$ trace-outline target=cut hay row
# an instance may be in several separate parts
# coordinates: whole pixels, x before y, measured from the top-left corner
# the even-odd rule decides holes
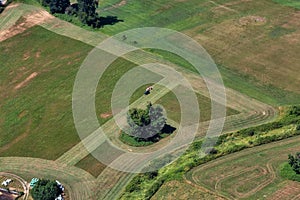
[[[81,160],[91,152],[92,152],[105,141],[105,136],[100,136],[99,133],[99,129],[95,131],[67,152],[65,153],[59,158],[55,161],[69,165],[74,165]],[[111,119],[103,125],[101,127],[102,131],[106,134],[108,138],[120,148],[126,149],[130,149],[134,150],[135,149],[140,151],[140,148],[134,148],[123,143],[119,140],[119,129],[115,123],[114,119]],[[165,88],[158,85],[154,87],[160,92],[155,93],[155,95],[151,95],[151,97],[147,100],[152,102],[153,103],[169,92],[170,91],[166,88]],[[132,104],[136,107],[140,106],[145,104],[144,97],[141,97]],[[176,85],[171,86],[170,84],[170,87],[175,87]]]
[[[72,199],[80,199],[84,196],[94,196],[94,187],[98,186],[94,181],[94,179],[87,173],[83,173],[78,169],[72,166],[85,157],[91,151],[95,150],[99,145],[99,141],[95,140],[94,134],[92,136],[85,140],[86,147],[81,142],[54,162],[50,164],[50,163],[39,160],[33,160],[29,158],[22,158],[22,160],[25,164],[25,170],[20,170],[20,165],[18,159],[7,160],[3,160],[6,165],[8,166],[12,165],[11,170],[20,173],[31,173],[45,176],[48,174],[52,177],[57,177],[60,171],[70,172],[70,174],[63,176],[66,183],[72,188],[69,188],[73,194]],[[236,116],[232,116],[228,118],[227,125],[229,130],[237,129],[252,125],[263,123],[271,120],[276,116],[276,112],[273,108],[241,94],[235,91],[227,89],[228,93],[228,106],[241,111],[243,113]],[[56,18],[54,18],[46,23],[42,23],[41,26],[58,34],[66,36],[94,46],[108,37],[100,33],[90,32]],[[98,177],[98,183],[105,183],[107,192],[106,194],[108,199],[121,192],[134,174],[124,174],[120,172],[113,172],[108,170],[104,170],[104,173]],[[123,57],[137,64],[142,64],[161,61],[163,60],[159,57],[143,51],[138,51]],[[205,86],[199,77],[169,62],[165,61],[163,62],[173,67],[178,71],[184,74],[194,87],[196,91],[201,91],[205,96],[209,96],[209,94],[202,91]],[[102,126],[103,129],[107,129],[107,132],[116,134],[117,127],[111,122],[109,122]],[[158,99],[169,91],[165,90],[159,95],[151,97],[154,103]],[[108,184],[103,180],[108,180],[108,178],[114,177],[114,175],[121,178],[113,180],[113,184]],[[31,162],[37,162],[41,162],[41,164],[33,168]],[[7,25],[6,29],[10,27],[7,22],[5,22]],[[15,10],[16,14],[19,8],[15,8]],[[85,187],[80,190],[79,187]],[[115,135],[112,139],[116,139]],[[101,193],[101,189],[97,193]],[[112,142],[119,142],[116,140]],[[76,176],[72,173],[75,172]],[[87,147],[89,151],[85,149]],[[20,17],[15,17],[16,19]]]
[[[23,177],[29,179],[33,177],[44,178],[48,178],[60,180],[64,184],[65,184],[70,194],[71,199],[82,199],[83,196],[88,197],[92,196],[93,187],[95,186],[95,178],[85,171],[78,168],[69,166],[67,168],[65,165],[52,161],[34,158],[6,157],[8,158],[2,157],[0,159],[0,167],[1,171],[11,172],[18,174]]]
[[[287,160],[287,156],[289,153],[299,151],[299,145],[300,137],[299,136],[280,141],[235,153],[218,159],[202,165],[193,169],[193,170],[186,175],[186,179],[211,191],[215,191],[219,194],[224,195],[231,199],[238,199],[243,198],[252,199],[259,198],[261,194],[272,195],[272,192],[276,192],[275,188],[277,184],[281,184],[284,180],[279,175],[279,165]],[[260,177],[258,174],[248,173],[256,169],[260,169]],[[239,188],[245,188],[240,192]],[[255,180],[255,185],[253,181]]]
[[[3,16],[5,16],[0,18],[0,31],[6,30],[7,29],[13,26],[17,21],[24,13],[21,9],[16,9],[15,10],[14,5],[11,5],[7,7],[1,15]]]

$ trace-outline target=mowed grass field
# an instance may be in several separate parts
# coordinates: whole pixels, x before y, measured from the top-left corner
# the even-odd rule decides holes
[[[152,200],[174,200],[172,199],[184,200],[188,199],[193,200],[203,199],[204,200],[221,200],[225,199],[216,195],[203,190],[201,190],[190,185],[182,181],[171,181],[164,184],[151,199]]]
[[[1,42],[0,49],[0,93],[1,97],[0,104],[0,148],[1,156],[24,156],[54,159],[79,141],[73,123],[71,107],[72,101],[72,89],[76,74],[80,64],[91,49],[91,47],[82,43],[52,33],[40,27],[33,27],[18,35],[5,41]]]
[[[80,141],[75,128],[72,113],[72,91],[75,78],[81,64],[92,48],[92,47],[83,43],[56,34],[38,26],[35,26],[16,36],[2,42],[0,48],[0,60],[1,64],[0,75],[0,93],[1,97],[0,104],[0,152],[2,156],[21,156],[36,157],[48,159],[55,159]],[[97,115],[99,112],[99,123],[105,122],[107,119],[101,117],[101,113],[107,113],[110,109],[110,100],[114,85],[124,72],[136,66],[132,63],[120,58],[115,61],[107,70],[99,82],[100,86],[97,91],[96,97]]]
[[[103,9],[100,15],[116,15],[125,22],[111,26],[107,26],[99,31],[111,35],[131,28],[145,26],[157,26],[171,28],[181,31],[195,39],[206,48],[218,65],[226,85],[243,93],[267,103],[274,105],[294,104],[299,103],[300,94],[299,85],[299,24],[298,20],[299,14],[296,1],[274,3],[270,0],[252,1],[231,0],[221,1],[196,0],[184,1],[169,1],[165,0],[147,1],[133,0],[113,9]],[[76,74],[82,62],[92,48],[88,45],[56,34],[36,26],[16,36],[0,43],[0,63],[3,64],[0,69],[0,156],[22,156],[55,159],[79,142],[73,122],[72,113],[72,89]],[[281,178],[278,185],[265,187],[272,192],[264,192],[265,188],[256,196],[252,194],[254,182],[264,183],[273,176],[263,174],[270,169],[262,165],[262,167],[247,169],[242,173],[241,177],[230,177],[228,182],[222,182],[219,191],[225,195],[235,195],[243,198],[251,193],[249,197],[255,199],[261,195],[274,195],[280,184],[286,184]],[[97,92],[95,104],[99,121],[102,124],[111,119],[110,106],[110,99],[114,85],[121,76],[137,65],[124,59],[118,59],[108,69],[100,80]],[[170,111],[168,116],[177,121],[180,116],[177,100],[171,92],[157,101]],[[98,176],[105,167],[90,155],[75,165],[84,169],[94,176]],[[185,183],[176,183],[175,187],[190,191],[191,197],[199,195],[209,199],[216,196],[195,190]],[[210,103],[206,97],[198,95],[198,100],[203,107],[201,115],[203,121],[209,119]],[[172,55],[160,52],[157,53],[187,69],[191,70],[186,63]],[[168,185],[161,190],[157,197],[161,198],[165,195],[173,196],[167,189]],[[133,95],[132,102],[143,94],[143,86]],[[246,177],[257,177],[258,180],[249,178],[249,184],[239,184]],[[118,1],[101,1],[107,8]],[[241,158],[242,169],[249,164]],[[235,114],[238,112],[228,108],[228,115]],[[236,187],[232,188],[230,184],[237,182]],[[277,155],[276,151],[271,152]],[[268,156],[262,159],[267,160]]]
[[[186,179],[192,183],[196,184],[200,187],[205,188],[219,195],[221,195],[231,199],[274,199],[291,199],[300,194],[299,189],[299,185],[280,176],[280,169],[282,164],[287,161],[288,154],[298,152],[300,149],[299,144],[300,136],[292,138],[246,150],[229,155],[195,168],[186,174]]]
[[[227,86],[242,92],[250,96],[264,101],[273,105],[298,103],[300,91],[299,86],[299,78],[296,72],[299,72],[299,60],[300,44],[299,37],[300,33],[299,10],[299,1],[295,0],[286,1],[276,0],[247,1],[235,0],[219,0],[215,1],[201,0],[177,1],[160,0],[152,1],[148,0],[144,1],[132,0],[121,6],[110,10],[101,10],[101,3],[100,5],[101,15],[114,15],[125,21],[111,26],[107,26],[100,31],[111,35],[132,28],[151,26],[171,28],[183,32],[197,41],[203,46],[217,63]],[[106,6],[109,1],[103,1],[102,4]]]
[[[66,151],[79,142],[79,139],[73,123],[72,108],[72,92],[73,86],[77,72],[81,64],[92,48],[92,47],[83,43],[56,34],[36,25],[22,33],[2,42],[0,48],[0,62],[3,63],[0,70],[0,93],[1,97],[0,104],[0,152],[2,156],[19,156],[36,157],[48,159],[56,159]],[[95,103],[100,125],[111,119],[111,96],[115,85],[121,76],[136,65],[126,60],[120,58],[115,61],[105,72],[99,81]],[[171,119],[180,121],[180,111],[178,103],[175,96],[170,92],[157,102],[164,105]],[[202,121],[210,119],[210,100],[199,94],[198,99],[200,104]],[[132,102],[142,96],[145,88],[141,87],[132,95]],[[228,108],[228,114],[235,114],[239,112]],[[157,82],[162,78],[157,74]],[[96,166],[99,163],[93,162]],[[95,167],[92,163],[90,166]]]

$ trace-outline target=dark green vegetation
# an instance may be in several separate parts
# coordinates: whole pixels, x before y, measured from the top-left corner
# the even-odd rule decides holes
[[[280,167],[280,175],[284,178],[286,178],[293,181],[297,181],[300,182],[300,174],[297,174],[294,170],[292,166],[288,163],[283,163]]]
[[[186,153],[173,163],[159,170],[158,175],[154,177],[150,177],[145,174],[140,175],[134,178],[131,187],[127,189],[123,196],[124,199],[142,197],[142,199],[150,199],[153,195],[160,187],[164,182],[172,180],[182,180],[182,176],[191,169],[214,159],[245,149],[280,140],[294,136],[300,135],[300,130],[297,130],[297,127],[300,122],[300,115],[294,114],[293,109],[299,110],[300,106],[293,106],[286,109],[280,118],[274,122],[269,123],[255,127],[241,130],[236,132],[225,134],[219,137],[216,147],[214,147],[214,151],[202,158],[199,157],[200,150],[203,139],[194,142]],[[278,126],[278,124],[283,124],[282,126]]]
[[[146,109],[132,108],[128,111],[127,116],[127,122],[130,128],[129,129],[129,134],[139,138],[148,138],[156,135],[159,133],[156,131],[160,130],[165,126],[166,122],[166,118],[163,113],[163,109],[159,106],[155,107],[153,107],[151,103],[148,103]],[[146,132],[146,135],[143,134]],[[145,128],[147,129],[142,129]]]
[[[61,192],[56,182],[54,181],[44,179],[40,179],[36,184],[34,188],[31,190],[31,194],[34,200],[52,200],[56,198]]]
[[[292,168],[295,173],[299,175],[300,173],[300,152],[296,153],[296,155],[294,156],[290,154],[289,153],[288,159],[289,161],[288,162],[289,164]]]
[[[76,3],[70,4],[70,0],[38,0],[40,4],[47,8],[49,7],[50,12],[56,16],[61,18],[62,19],[73,23],[77,25],[83,26],[86,25],[95,28],[100,28],[106,25],[112,25],[121,21],[123,21],[114,16],[100,17],[97,11],[96,10],[98,6],[98,1],[94,0],[80,0]]]
[[[127,122],[129,126],[128,133],[122,132],[120,136],[121,141],[132,146],[146,146],[154,143],[174,132],[176,128],[170,126],[166,124],[166,117],[164,116],[163,109],[159,106],[153,106],[150,102],[145,109],[131,108],[127,114]]]

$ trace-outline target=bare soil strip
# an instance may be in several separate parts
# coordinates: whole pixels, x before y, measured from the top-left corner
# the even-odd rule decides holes
[[[16,86],[15,87],[14,89],[20,89],[20,88],[25,86],[29,81],[35,78],[38,74],[37,72],[34,72],[31,74],[23,81]]]

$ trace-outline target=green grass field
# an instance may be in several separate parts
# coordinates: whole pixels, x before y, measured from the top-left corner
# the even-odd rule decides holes
[[[299,9],[300,9],[300,2],[297,0],[273,0],[274,2],[287,6],[293,7]]]
[[[29,156],[54,159],[79,141],[73,123],[71,107],[71,103],[72,86],[78,69],[80,64],[91,49],[91,47],[82,43],[52,33],[40,27],[34,27],[21,34],[2,42],[0,48],[0,58],[2,65],[0,71],[0,93],[1,97],[0,106],[0,133],[1,137],[0,146],[1,155],[6,156]],[[38,75],[27,82],[23,82],[27,78],[34,73]],[[17,87],[20,83],[24,84],[19,88],[15,88]],[[62,44],[69,48],[61,48]]]
[[[171,28],[182,32],[190,36],[201,44],[212,56],[218,65],[227,86],[242,92],[253,97],[274,105],[292,104],[298,102],[300,92],[297,81],[289,81],[297,79],[297,75],[294,73],[298,68],[297,52],[300,51],[298,43],[292,43],[296,39],[299,32],[299,26],[295,9],[283,5],[291,5],[297,8],[299,4],[298,0],[272,2],[271,0],[253,1],[242,2],[229,0],[223,1],[191,0],[193,1],[170,1],[162,0],[141,2],[133,0],[118,8],[101,12],[102,15],[115,15],[124,20],[124,23],[119,23],[113,26],[107,26],[100,31],[111,35],[127,29],[139,27],[154,26]],[[139,14],[133,15],[129,13],[137,13]],[[288,66],[283,69],[283,65]],[[168,58],[168,55],[163,56]]]
[[[0,128],[1,132],[0,151],[2,156],[27,156],[54,159],[79,142],[73,122],[72,111],[72,93],[73,85],[77,71],[81,63],[91,49],[91,46],[82,43],[53,33],[40,27],[33,27],[18,35],[3,42],[0,48],[0,59],[3,64],[0,72],[1,76],[0,84],[1,96]],[[99,117],[99,122],[103,123],[110,118],[102,118],[100,114],[110,112],[111,95],[115,84],[124,73],[136,65],[123,59],[117,59],[107,70],[99,81],[99,85],[96,96],[97,113]],[[63,45],[68,48],[60,48]],[[28,79],[32,74],[36,75]],[[59,49],[54,51],[50,48]]]
[[[99,12],[102,16],[113,15],[125,21],[90,33],[78,30],[55,21],[41,25],[67,36],[62,36],[38,26],[34,26],[17,35],[2,42],[0,46],[0,138],[0,153],[3,161],[2,166],[5,170],[10,163],[13,167],[10,169],[16,171],[28,178],[34,174],[55,177],[59,175],[55,170],[61,172],[68,171],[63,176],[64,180],[74,186],[73,191],[79,200],[87,194],[105,192],[114,186],[108,184],[106,188],[94,188],[95,184],[99,184],[98,175],[108,169],[88,153],[76,159],[80,160],[68,166],[57,161],[38,160],[41,164],[35,167],[32,160],[23,159],[25,172],[21,170],[19,161],[12,156],[33,157],[54,160],[72,148],[80,141],[75,129],[72,114],[72,90],[76,74],[82,62],[93,47],[80,41],[90,41],[99,33],[99,42],[105,37],[102,33],[112,35],[133,28],[151,26],[171,28],[186,34],[200,43],[214,59],[220,71],[226,86],[260,101],[274,106],[300,103],[299,74],[299,56],[300,51],[299,36],[300,31],[299,14],[299,0],[264,0],[254,1],[218,0],[214,1],[204,0],[175,1],[165,0],[146,1],[128,0],[117,8],[110,7],[121,2],[120,0],[100,0]],[[182,176],[195,161],[198,154],[187,154],[179,160],[180,166],[171,165],[159,175],[164,178],[178,180],[164,183],[153,199],[171,199],[175,196],[182,199],[196,199],[200,196],[206,199],[222,199],[222,196],[241,199],[290,199],[296,197],[294,193],[300,186],[280,176],[279,168],[286,160],[288,153],[299,151],[299,136],[295,138],[246,150],[227,156],[197,167],[186,175],[187,180],[183,180]],[[96,95],[96,112],[100,125],[111,120],[111,97],[114,86],[121,76],[138,64],[120,57],[107,70],[99,82]],[[229,151],[240,146],[254,147],[251,142],[295,132],[295,125],[290,125],[256,136],[230,138],[219,150]],[[180,118],[179,103],[172,92],[168,92],[155,102],[164,106],[170,118],[178,123]],[[194,69],[181,58],[166,52],[146,49],[146,51],[175,64],[190,73],[195,73]],[[25,6],[12,12],[4,17],[0,16],[1,31],[16,22],[19,17],[30,9]],[[210,99],[197,93],[201,114],[201,122],[210,119]],[[146,189],[142,191],[138,191],[122,198],[140,197],[151,189],[153,181],[143,183]],[[132,95],[131,103],[140,98],[148,85],[143,85]],[[256,123],[268,117],[269,113],[257,116],[252,113],[261,112],[263,108],[251,110],[253,118],[257,119]],[[112,191],[122,192],[125,187],[121,180]],[[246,111],[238,111],[228,107],[227,116]],[[241,121],[235,128],[247,125],[247,121]],[[86,181],[82,188],[78,182],[81,177]],[[34,0],[26,0],[21,2],[37,5]],[[65,158],[72,158],[74,151]],[[157,82],[163,77],[157,75]],[[261,105],[253,100],[253,105]],[[288,192],[289,196],[279,196]],[[192,147],[199,145],[199,140]],[[86,40],[80,38],[87,36]],[[74,39],[67,38],[71,35]]]
[[[182,181],[171,181],[164,184],[151,199],[152,200],[164,200],[164,199],[168,200],[177,199],[184,200],[188,199],[193,200],[201,199],[210,200],[216,200],[216,199],[220,200],[223,198],[221,198],[216,195],[206,192],[208,191],[200,190]]]

